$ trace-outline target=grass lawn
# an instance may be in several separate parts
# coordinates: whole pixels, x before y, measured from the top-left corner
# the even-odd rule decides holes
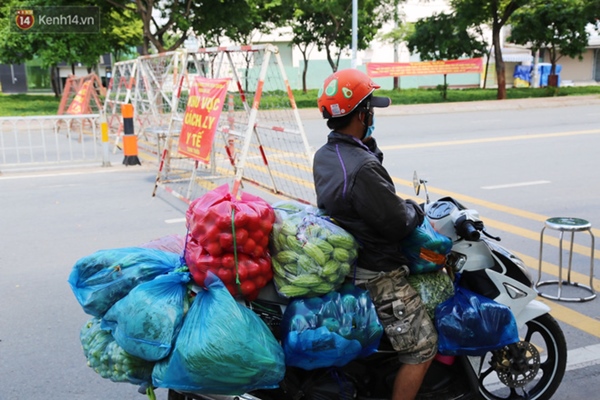
[[[437,89],[403,89],[399,90],[379,90],[377,94],[390,97],[393,105],[453,102],[496,100],[497,89],[449,89],[446,100],[442,99],[441,91]],[[8,95],[0,94],[0,116],[56,115],[61,100],[51,95],[22,94],[16,95]],[[546,97],[555,96],[600,95],[600,86],[582,86],[578,87],[544,88],[507,88],[507,99]],[[304,94],[299,90],[293,91],[298,109],[316,107],[317,90],[313,89]],[[268,93],[264,93],[260,102],[264,106],[270,103]]]
[[[60,104],[60,98],[56,98],[52,95],[44,95],[22,94],[8,95],[0,94],[0,117],[5,116],[19,116],[42,115],[56,115]]]

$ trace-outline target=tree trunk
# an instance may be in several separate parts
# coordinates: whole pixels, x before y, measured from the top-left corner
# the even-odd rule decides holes
[[[57,84],[56,73],[56,71],[55,66],[51,66],[50,69],[51,86],[54,94],[56,98],[60,97],[59,88]]]
[[[500,100],[506,99],[506,86],[505,65],[502,56],[502,47],[500,41],[500,34],[501,26],[496,22],[494,22],[493,27],[493,41],[495,60],[496,65],[495,65],[497,81],[497,99]]]

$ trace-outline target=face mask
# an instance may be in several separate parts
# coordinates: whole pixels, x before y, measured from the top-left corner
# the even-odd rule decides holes
[[[375,118],[373,114],[372,118],[372,122],[371,125],[367,127],[367,130],[363,140],[371,136],[373,132],[375,129]]]

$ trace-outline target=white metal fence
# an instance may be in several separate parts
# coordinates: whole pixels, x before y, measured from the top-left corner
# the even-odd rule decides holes
[[[110,164],[108,158],[107,143],[102,142],[100,127],[100,114],[88,114],[86,115],[30,116],[22,117],[0,117],[0,171],[28,168],[49,168],[64,165],[76,165],[84,163],[96,163],[100,166]]]

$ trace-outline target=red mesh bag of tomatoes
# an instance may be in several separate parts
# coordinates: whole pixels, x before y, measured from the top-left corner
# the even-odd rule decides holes
[[[273,209],[268,203],[259,197],[244,193],[237,199],[229,191],[228,185],[223,185],[195,200],[191,203],[186,213],[188,228],[188,239],[185,250],[185,259],[195,282],[203,287],[205,274],[211,270],[223,281],[233,296],[240,295],[252,301],[261,289],[273,278],[270,256],[268,250],[269,238],[275,218]]]

